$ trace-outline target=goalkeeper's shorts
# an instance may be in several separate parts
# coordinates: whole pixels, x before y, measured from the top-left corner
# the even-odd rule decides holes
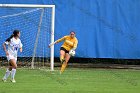
[[[62,47],[59,49],[65,51],[65,53],[69,53],[70,52],[63,47]]]

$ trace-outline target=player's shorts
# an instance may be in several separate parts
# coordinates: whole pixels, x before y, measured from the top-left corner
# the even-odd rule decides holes
[[[9,54],[7,57],[7,60],[10,61],[11,59],[15,59],[13,60],[17,61],[17,57],[12,56],[14,55]]]
[[[62,47],[59,49],[65,51],[65,53],[69,53],[70,52],[63,47]]]

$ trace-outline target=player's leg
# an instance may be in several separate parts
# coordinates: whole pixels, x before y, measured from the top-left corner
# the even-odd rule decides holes
[[[65,61],[62,65],[60,73],[63,73],[67,65],[70,58],[70,56],[67,52],[65,56]]]
[[[14,84],[16,81],[15,80],[16,68],[17,68],[16,59],[11,59],[10,62],[11,66],[12,64],[11,76],[11,80]]]
[[[9,66],[9,68],[7,68],[6,72],[2,80],[3,80],[5,83],[10,74],[12,69],[12,66]]]
[[[60,60],[62,64],[65,60],[65,52],[61,47],[60,52]]]
[[[10,74],[12,69],[12,66],[9,61],[11,60],[9,59],[13,59],[13,56],[9,55],[8,54],[7,59],[9,63],[9,68],[7,68],[6,72],[2,80],[3,80],[5,83]]]

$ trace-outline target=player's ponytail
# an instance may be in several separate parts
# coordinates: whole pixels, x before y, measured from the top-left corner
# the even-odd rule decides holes
[[[12,35],[7,39],[5,40],[9,42],[12,38],[18,36],[18,35],[20,31],[18,30],[14,30]]]
[[[8,38],[5,40],[9,42],[11,39],[12,38],[14,37],[14,34],[13,34]]]

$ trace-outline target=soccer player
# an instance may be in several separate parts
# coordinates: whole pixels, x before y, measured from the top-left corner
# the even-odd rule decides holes
[[[70,49],[71,50],[75,51],[75,50],[77,47],[78,41],[76,37],[75,38],[75,33],[76,32],[72,31],[71,30],[70,35],[65,36],[57,40],[49,45],[50,46],[51,46],[62,41],[64,41],[64,42],[60,49],[60,60],[62,64],[60,72],[60,74],[64,71],[71,56],[69,54]]]
[[[17,53],[19,48],[21,53],[22,51],[22,44],[20,38],[19,40],[20,36],[20,31],[18,30],[14,30],[12,35],[7,39],[6,40],[3,44],[3,47],[6,54],[6,56],[10,66],[9,65],[9,69],[8,67],[7,70],[5,74],[5,75],[2,80],[4,81],[2,82],[6,82],[7,79],[10,74],[11,74],[11,82],[15,83],[16,82],[14,77],[15,77],[17,65],[16,63],[17,61]],[[6,46],[7,44],[8,48],[7,50]]]

